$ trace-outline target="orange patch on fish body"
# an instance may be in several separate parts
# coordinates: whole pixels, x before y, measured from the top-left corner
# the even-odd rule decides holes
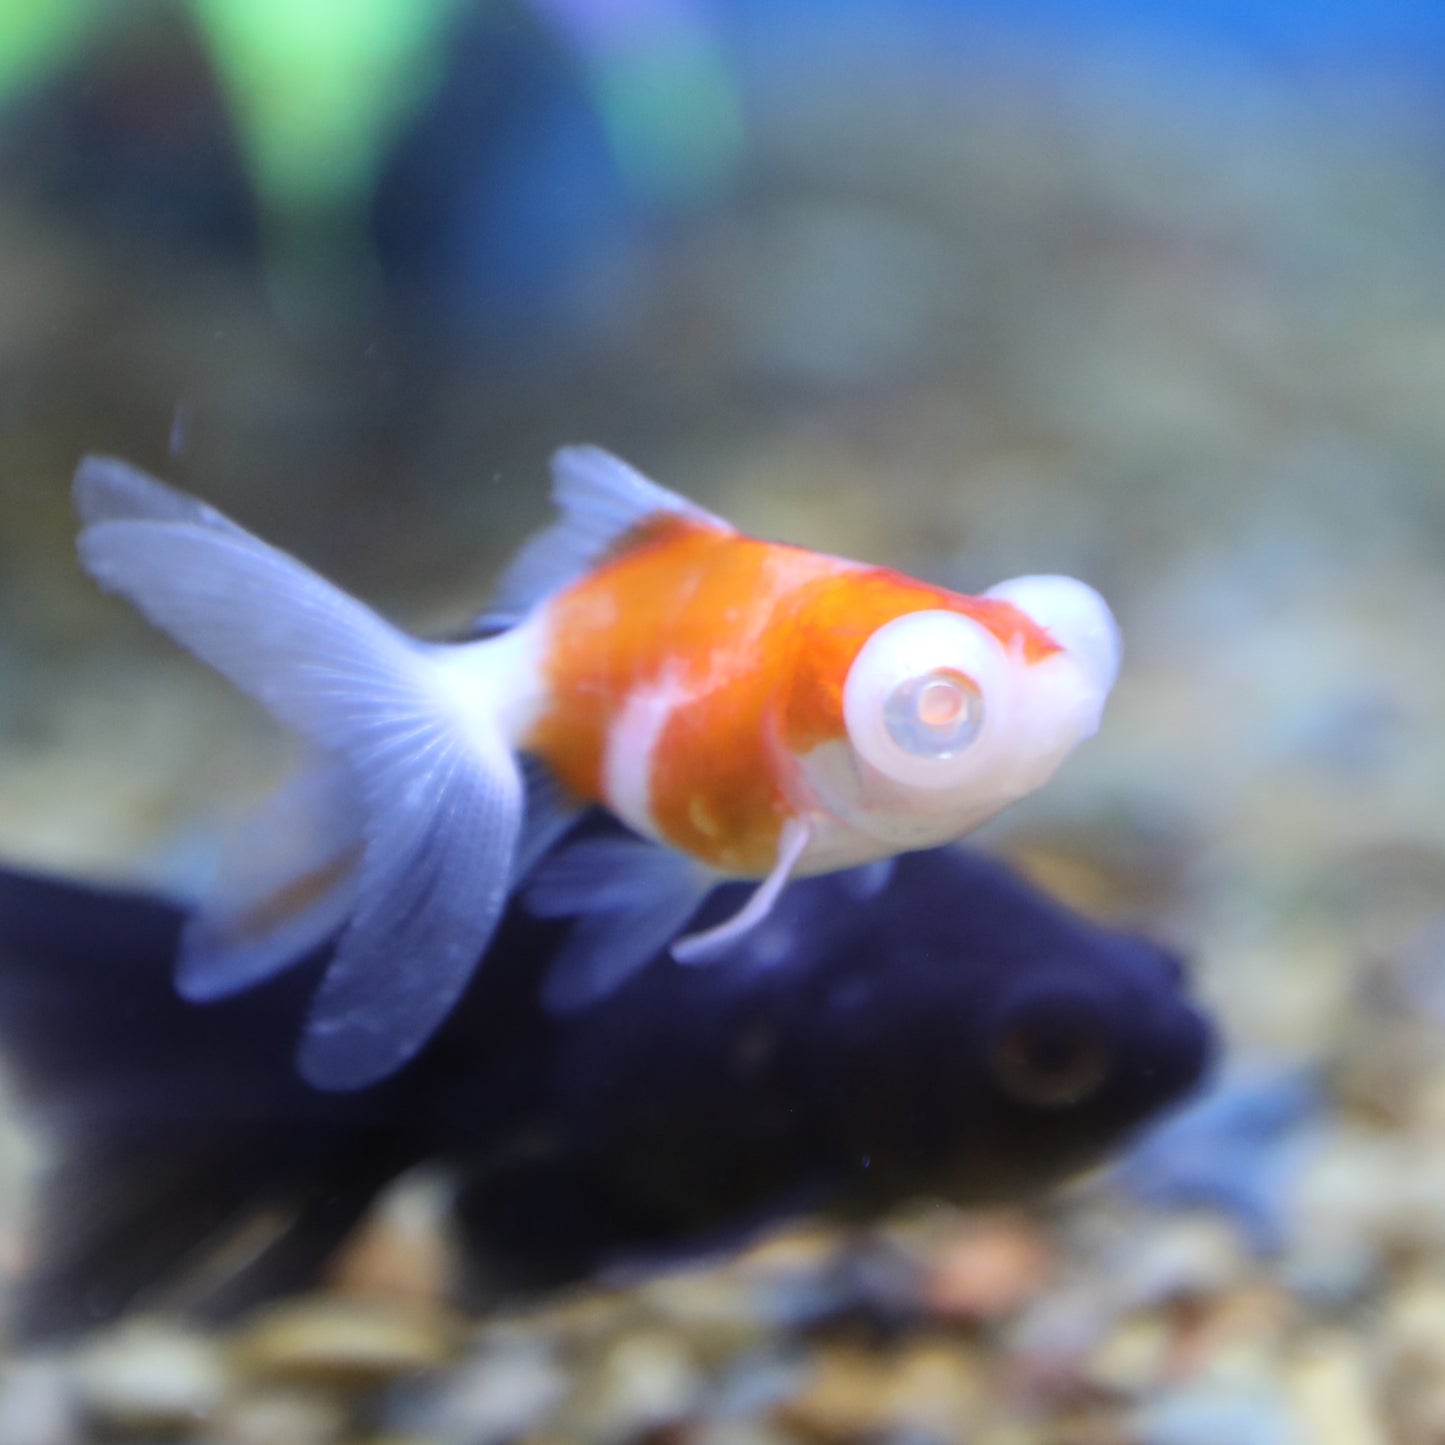
[[[683,740],[684,751],[706,750],[717,760],[746,752],[751,770],[750,796],[775,770],[758,767],[760,685],[778,676],[778,646],[788,647],[787,634],[773,625],[779,603],[804,583],[851,564],[795,548],[766,543],[685,518],[656,517],[637,530],[596,570],[549,601],[546,610],[547,648],[543,664],[548,701],[525,746],[549,763],[565,786],[580,799],[607,802],[606,761],[613,734],[629,704],[652,692],[670,715],[664,729]],[[706,800],[699,803],[697,833],[712,831]],[[713,811],[719,832],[729,831],[731,808]]]
[[[600,566],[547,603],[546,707],[525,746],[545,759],[572,794],[626,812],[609,793],[609,755],[629,748],[646,749],[646,803],[651,827],[663,840],[725,873],[760,876],[774,865],[781,827],[809,807],[796,759],[822,743],[846,737],[842,700],[848,668],[874,630],[901,615],[930,608],[962,612],[1032,661],[1058,650],[1049,636],[1009,603],[971,598],[899,574],[783,544],[766,542],[683,517],[664,515],[650,518],[614,547]],[[651,732],[626,732],[638,699],[652,702]]]

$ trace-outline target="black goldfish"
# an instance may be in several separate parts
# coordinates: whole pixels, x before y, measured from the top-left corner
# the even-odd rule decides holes
[[[258,1217],[281,1219],[265,1246],[207,1289],[201,1312],[219,1315],[310,1283],[379,1193],[407,1169],[432,1160],[454,1173],[453,1216],[467,1271],[458,1294],[483,1301],[545,1291],[629,1262],[686,1257],[809,1211],[862,1220],[919,1195],[967,1202],[1023,1198],[1095,1162],[1198,1083],[1213,1052],[1213,1028],[1188,999],[1179,963],[1160,947],[1075,916],[997,863],[955,848],[904,855],[872,896],[857,872],[799,880],[724,969],[683,968],[663,953],[597,1006],[563,1018],[547,1014],[536,996],[567,925],[511,910],[463,1004],[426,1048],[397,1075],[357,1093],[320,1093],[296,1074],[294,1050],[325,951],[252,992],[204,1007],[178,998],[171,979],[183,908],[159,899],[0,870],[0,1049],[23,1104],[54,1144],[36,1208],[33,1265],[15,1293],[15,1324],[30,1337],[87,1327],[139,1303],[158,1305]],[[738,904],[724,888],[696,920],[705,925]]]

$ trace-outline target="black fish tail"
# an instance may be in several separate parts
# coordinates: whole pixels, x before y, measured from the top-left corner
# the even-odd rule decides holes
[[[365,1148],[342,1103],[310,1091],[295,1078],[291,1059],[305,982],[261,991],[222,1008],[187,1005],[172,989],[171,972],[183,912],[165,901],[0,869],[0,1058],[26,1123],[38,1130],[45,1159],[25,1229],[23,1273],[7,1299],[13,1332],[28,1340],[87,1328],[140,1303],[187,1305],[202,1314],[228,1312],[257,1298],[306,1284],[398,1166],[384,1151]]]

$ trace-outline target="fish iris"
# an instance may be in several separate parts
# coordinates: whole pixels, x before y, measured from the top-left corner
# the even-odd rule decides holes
[[[914,756],[943,759],[956,755],[976,739],[984,721],[984,699],[972,680],[954,669],[937,669],[897,685],[885,703],[884,722],[890,737],[901,749]]]

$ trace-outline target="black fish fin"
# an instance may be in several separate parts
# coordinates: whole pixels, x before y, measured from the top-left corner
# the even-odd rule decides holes
[[[259,1298],[312,1283],[339,1241],[401,1165],[352,1126],[346,1102],[311,1090],[297,1078],[292,1061],[295,1035],[316,970],[309,967],[225,1005],[193,1006],[175,995],[171,974],[184,913],[161,900],[0,869],[0,1061],[24,1121],[40,1135],[43,1160],[25,1228],[23,1274],[7,1294],[12,1333],[31,1340],[83,1330],[137,1306],[174,1306],[205,1317],[228,1313]]]

